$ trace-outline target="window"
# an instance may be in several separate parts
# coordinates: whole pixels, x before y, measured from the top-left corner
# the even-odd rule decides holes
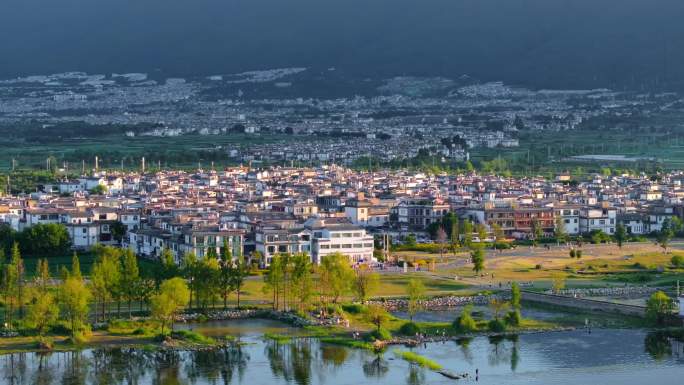
[[[340,247],[340,245],[338,244],[333,244],[332,246],[331,244],[331,249],[339,249]]]
[[[365,243],[364,246],[368,248],[372,248],[374,246],[373,243]]]
[[[328,245],[320,245],[320,249],[328,249],[331,247]]]
[[[352,245],[350,244],[344,244],[343,243],[342,248],[349,249],[347,248],[352,248]]]
[[[354,244],[353,247],[356,248],[363,248],[363,244]]]

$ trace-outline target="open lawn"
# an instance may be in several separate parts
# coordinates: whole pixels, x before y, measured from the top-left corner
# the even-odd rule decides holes
[[[480,286],[498,286],[499,282],[506,283],[510,281],[531,282],[537,288],[550,288],[552,279],[560,277],[567,279],[567,287],[591,287],[632,284],[663,285],[673,285],[678,278],[684,280],[684,270],[672,268],[670,261],[674,254],[684,255],[683,244],[675,242],[667,254],[658,246],[648,243],[625,244],[621,249],[614,245],[583,245],[582,259],[570,258],[568,247],[553,247],[549,250],[543,247],[519,247],[514,250],[508,250],[501,252],[488,251],[483,276],[476,277],[471,264],[464,260],[437,270],[437,274],[452,278],[457,275],[461,281]]]

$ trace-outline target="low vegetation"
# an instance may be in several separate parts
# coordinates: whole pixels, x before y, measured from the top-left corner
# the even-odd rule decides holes
[[[436,362],[418,354],[409,351],[405,351],[395,350],[394,353],[396,356],[404,360],[435,371],[440,370],[443,368],[441,365]]]

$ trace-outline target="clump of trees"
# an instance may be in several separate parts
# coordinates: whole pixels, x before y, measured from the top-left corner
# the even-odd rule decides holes
[[[6,253],[10,251],[14,244],[17,244],[22,254],[32,256],[50,257],[67,255],[71,246],[71,239],[65,226],[61,224],[38,224],[17,232],[10,227],[5,225],[0,225],[0,246]]]

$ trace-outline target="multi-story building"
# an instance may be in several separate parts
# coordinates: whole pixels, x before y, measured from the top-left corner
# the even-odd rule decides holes
[[[580,211],[580,232],[583,234],[589,233],[596,230],[599,230],[607,234],[611,235],[615,233],[615,229],[617,222],[617,209],[605,205],[603,206],[583,207]]]
[[[397,215],[397,222],[400,227],[412,230],[425,230],[430,224],[435,223],[442,219],[444,215],[448,213],[450,209],[449,205],[437,199],[405,199],[400,202],[396,209]]]
[[[348,256],[351,263],[366,263],[374,261],[373,253],[374,247],[374,238],[366,233],[364,229],[360,227],[347,222],[331,221],[321,218],[312,218],[305,223],[305,227],[311,231],[311,255],[313,263],[319,264],[324,256],[338,252]]]

